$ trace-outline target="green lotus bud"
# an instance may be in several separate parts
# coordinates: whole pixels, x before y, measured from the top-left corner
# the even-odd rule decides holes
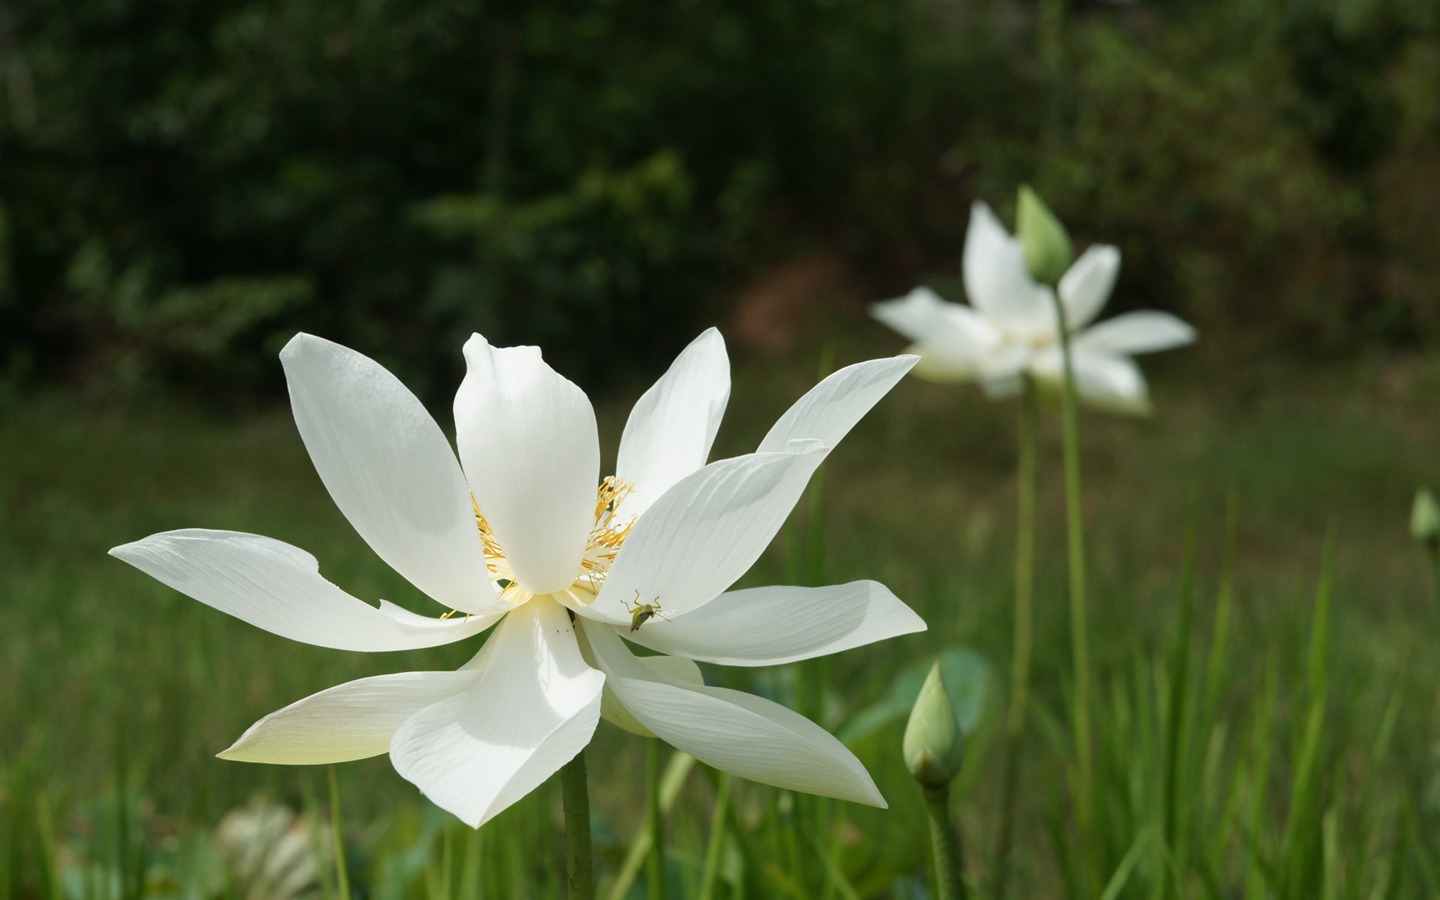
[[[940,665],[936,661],[923,684],[909,718],[903,740],[903,756],[908,769],[920,784],[927,788],[943,788],[960,773],[964,752],[964,738],[951,700],[942,678]]]
[[[1421,488],[1416,494],[1412,508],[1411,521],[1411,536],[1433,553],[1440,552],[1440,504],[1433,493],[1427,488]]]
[[[1042,283],[1056,285],[1075,259],[1073,245],[1065,228],[1036,193],[1027,186],[1022,186],[1019,191],[1016,230],[1023,249],[1026,264],[1033,278]]]

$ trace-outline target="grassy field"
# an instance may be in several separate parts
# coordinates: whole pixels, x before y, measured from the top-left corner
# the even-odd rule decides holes
[[[1078,841],[1070,814],[1069,648],[1057,415],[1048,409],[1041,431],[1035,701],[1025,740],[1011,896],[1158,896],[1420,897],[1440,895],[1440,622],[1423,557],[1407,536],[1409,501],[1420,483],[1440,484],[1440,363],[1415,357],[1299,367],[1232,367],[1205,351],[1155,361],[1156,416],[1142,421],[1082,415],[1096,686],[1097,838]],[[297,814],[294,830],[324,858],[329,769],[252,766],[213,758],[255,719],[303,695],[361,675],[458,665],[473,645],[377,656],[299,646],[223,616],[106,557],[107,548],[168,528],[209,527],[266,533],[314,552],[326,576],[356,595],[427,611],[429,602],[372,555],[329,501],[282,405],[240,414],[169,402],[117,406],[49,393],[0,408],[0,684],[0,897],[245,896],[226,855],[222,818],[265,802]],[[828,687],[824,697],[797,696],[793,670],[706,670],[712,681],[755,690],[820,715],[868,764],[892,809],[867,810],[689,772],[667,824],[674,896],[695,890],[722,795],[721,896],[928,896],[922,803],[899,758],[901,718],[868,733],[856,722],[901,673],[951,647],[988,659],[991,691],[954,804],[967,845],[966,875],[982,897],[991,895],[1001,762],[998,726],[1010,653],[1016,407],[986,402],[976,390],[903,382],[830,458],[818,489],[745,583],[881,579],[926,617],[930,631],[809,665]],[[561,891],[558,789],[548,785],[475,834],[431,808],[380,758],[334,768],[356,896],[540,896]],[[602,724],[589,765],[603,891],[612,885],[641,820],[646,742]],[[738,358],[733,398],[715,455],[749,451],[780,411],[815,381],[819,351],[779,364]],[[636,387],[600,406],[602,444],[612,452]],[[834,349],[837,365],[883,351],[869,330]],[[323,863],[315,890],[334,891]]]

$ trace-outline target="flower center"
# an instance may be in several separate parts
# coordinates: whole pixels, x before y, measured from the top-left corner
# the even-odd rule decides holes
[[[548,596],[568,598],[574,605],[590,605],[598,594],[610,567],[636,521],[636,516],[622,517],[619,512],[622,503],[634,487],[633,483],[618,480],[613,476],[606,476],[598,486],[594,520],[574,582],[569,586]],[[519,607],[537,595],[520,584],[495,534],[472,495],[472,504],[483,544],[487,567],[492,579],[500,588],[500,597],[515,607]]]

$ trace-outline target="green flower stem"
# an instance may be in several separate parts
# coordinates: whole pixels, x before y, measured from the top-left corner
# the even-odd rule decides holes
[[[966,891],[961,878],[962,860],[960,840],[949,814],[949,784],[936,788],[922,788],[926,800],[932,844],[938,900],[966,900]]]
[[[1007,715],[1005,764],[994,890],[995,900],[1004,900],[1007,894],[1009,866],[1022,753],[1022,740],[1028,702],[1033,625],[1033,591],[1037,455],[1036,450],[1036,399],[1033,384],[1027,376],[1022,387],[1018,432],[1017,493],[1017,526],[1014,583],[1014,638],[1010,702]]]
[[[351,896],[344,844],[340,796],[335,766],[331,764],[328,768],[328,785],[330,797],[333,848],[337,886],[337,896],[343,900],[350,900]]]
[[[635,833],[626,852],[623,862],[611,882],[606,896],[611,900],[623,900],[629,896],[638,876],[649,858],[652,836],[650,830],[642,828]],[[681,751],[673,751],[660,779],[660,806],[662,813],[667,813],[673,808],[689,774],[696,762],[695,758]]]
[[[647,823],[650,834],[650,851],[647,858],[647,876],[648,888],[647,897],[653,900],[662,900],[665,896],[664,835],[664,821],[661,800],[661,741],[657,738],[649,738],[647,742]]]
[[[583,750],[561,769],[561,776],[566,837],[566,848],[568,871],[568,893],[570,900],[591,900],[595,896],[593,870],[588,790],[585,758]]]
[[[1078,765],[1076,799],[1077,828],[1082,860],[1086,860],[1093,819],[1093,770],[1090,721],[1090,667],[1088,637],[1084,536],[1078,430],[1077,401],[1070,336],[1064,308],[1056,292],[1054,301],[1064,365],[1063,408],[1063,441],[1069,562],[1069,581],[1072,651],[1074,670],[1074,733]]]
[[[722,852],[728,832],[727,824],[730,805],[731,785],[731,776],[723,774],[717,782],[715,804],[711,819],[710,832],[704,863],[700,900],[712,900],[719,882],[719,874]]]
[[[1066,13],[1066,0],[1039,0],[1039,55],[1053,76],[1060,76],[1063,71],[1063,41]]]
[[[1431,590],[1432,612],[1440,615],[1440,552],[1432,552],[1427,554],[1430,562],[1431,577],[1430,581]]]

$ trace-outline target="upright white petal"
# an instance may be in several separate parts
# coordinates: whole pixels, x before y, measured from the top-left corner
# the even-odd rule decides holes
[[[1121,259],[1119,249],[1108,245],[1093,245],[1071,265],[1058,284],[1058,294],[1065,307],[1068,328],[1072,332],[1077,332],[1093,321],[1108,300],[1118,275]]]
[[[580,615],[617,624],[631,621],[624,605],[639,600],[660,605],[664,615],[680,615],[703,606],[737,580],[761,554],[785,520],[827,451],[812,444],[807,448],[798,445],[795,452],[753,454],[714,462],[673,485],[636,523],[607,574],[601,593],[591,606],[576,610]]]
[[[963,279],[971,304],[991,322],[1010,334],[1023,337],[1037,337],[1055,332],[1055,318],[1050,289],[1035,282],[1027,269],[1021,243],[1007,232],[986,204],[978,202],[973,205],[963,256]]]
[[[834,448],[852,428],[920,359],[915,356],[899,356],[867,361],[842,368],[828,376],[803,396],[780,417],[761,442],[757,451],[761,453],[784,451],[793,440],[813,440],[830,449]]]
[[[582,626],[596,662],[607,675],[607,686],[635,720],[663,740],[718,769],[765,784],[882,807],[887,805],[864,767],[847,748],[825,730],[785,707],[739,691],[675,682],[639,665],[610,627],[586,621]]]
[[[901,635],[926,630],[924,621],[880,583],[859,580],[848,584],[813,588],[774,586],[727,592],[697,611],[669,619],[653,618],[629,636],[630,640],[661,652],[724,665],[756,666],[781,664],[821,656]]]
[[[480,676],[469,688],[422,709],[403,724],[391,740],[390,753],[395,769],[437,804],[476,828],[540,785],[586,746],[598,721],[604,676],[582,660],[567,611],[548,600],[535,599],[507,615],[473,664]]]
[[[466,689],[477,679],[478,673],[467,670],[444,672],[414,672],[368,677],[342,684],[298,701],[256,722],[229,748],[218,755],[224,759],[248,762],[301,765],[334,763],[371,757],[388,752],[392,737],[402,724],[419,710]]]
[[[1129,355],[1161,351],[1191,343],[1196,337],[1192,327],[1171,314],[1157,311],[1137,311],[1123,314],[1097,324],[1074,338],[1073,346],[1082,351],[1113,355]]]
[[[576,577],[593,520],[599,465],[598,437],[593,409],[582,390],[547,366],[537,347],[494,348],[476,333],[463,347],[468,369],[454,402],[460,458],[480,509],[496,535],[517,578],[532,593],[549,593],[569,586]]]
[[[469,489],[448,440],[418,399],[384,368],[360,353],[309,334],[298,334],[281,352],[296,424],[319,475],[338,507],[359,533],[383,560],[423,592],[448,607],[482,614],[497,608],[471,506]]]
[[[1146,414],[1150,408],[1147,384],[1137,365],[1129,357],[1114,356],[1082,350],[1072,346],[1076,390],[1079,397],[1091,405],[1108,411],[1132,414]],[[1033,370],[1038,377],[1056,383],[1063,380],[1063,362],[1060,349],[1054,348],[1038,357]]]
[[[698,337],[676,358],[669,369],[635,404],[623,431],[616,464],[616,479],[635,485],[623,505],[624,515],[636,515],[644,511],[673,484],[705,464],[725,410],[730,390],[730,370],[723,340],[717,329],[709,328]]]
[[[264,537],[236,532],[189,529],[158,534],[112,549],[109,553],[190,597],[274,634],[317,646],[356,651],[382,651],[423,648],[450,643],[477,633],[493,625],[501,614],[458,616],[446,620],[417,616],[387,604],[378,609],[344,592],[319,574],[315,558],[295,547]]]

